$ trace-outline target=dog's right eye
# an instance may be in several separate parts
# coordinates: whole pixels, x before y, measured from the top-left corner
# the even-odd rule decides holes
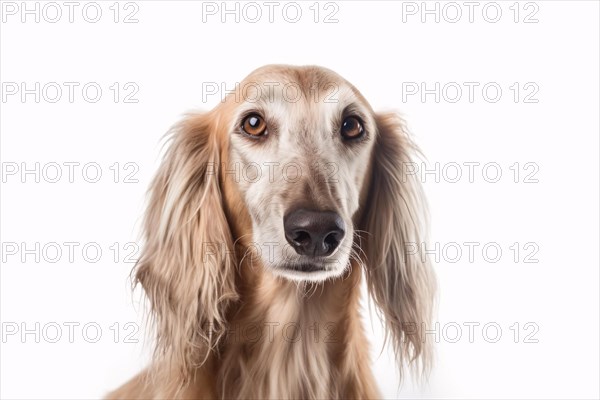
[[[364,128],[362,122],[357,117],[351,116],[345,118],[342,123],[341,132],[342,136],[346,139],[358,139],[364,135]]]
[[[244,118],[241,125],[242,130],[247,134],[254,137],[259,137],[267,134],[267,124],[261,116],[257,114],[251,114]]]

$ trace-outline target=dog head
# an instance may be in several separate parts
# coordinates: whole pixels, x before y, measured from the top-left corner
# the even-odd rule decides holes
[[[319,281],[339,276],[347,269],[355,240],[355,216],[360,206],[361,192],[368,178],[369,166],[377,132],[375,116],[367,102],[353,86],[334,72],[321,68],[312,67],[296,68],[268,66],[255,71],[238,86],[238,91],[228,96],[225,103],[232,104],[228,117],[229,161],[222,172],[235,182],[251,220],[253,257],[274,274],[291,279],[305,281]]]

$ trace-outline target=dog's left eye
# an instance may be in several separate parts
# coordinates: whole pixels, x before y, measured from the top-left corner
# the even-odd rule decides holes
[[[344,119],[342,124],[341,131],[342,136],[346,139],[355,139],[361,137],[364,133],[364,128],[360,120],[356,117],[351,116]]]
[[[261,116],[257,114],[252,114],[246,117],[245,117],[242,123],[241,127],[244,132],[250,136],[257,137],[265,135],[267,131],[267,124]]]

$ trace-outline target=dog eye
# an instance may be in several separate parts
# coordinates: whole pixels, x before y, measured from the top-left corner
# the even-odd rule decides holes
[[[355,139],[361,137],[364,133],[364,128],[360,120],[356,117],[346,117],[343,121],[341,131],[342,136],[346,139]]]
[[[246,117],[245,117],[242,123],[241,127],[243,131],[247,134],[251,136],[256,137],[262,136],[266,134],[267,128],[266,122],[264,120],[260,115],[256,114],[252,114]]]

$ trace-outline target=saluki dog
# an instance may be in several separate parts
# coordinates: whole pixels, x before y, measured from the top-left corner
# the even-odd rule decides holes
[[[152,365],[107,397],[116,399],[201,398],[313,398],[380,398],[378,388],[370,368],[368,346],[361,322],[360,292],[362,274],[396,355],[399,371],[411,365],[421,373],[430,365],[431,350],[421,334],[431,317],[435,286],[434,273],[419,244],[426,240],[427,212],[419,178],[406,170],[417,150],[397,113],[376,113],[356,88],[333,71],[321,67],[270,65],[255,70],[211,111],[189,115],[172,130],[162,163],[151,185],[143,229],[144,241],[142,254],[132,274],[148,296],[149,321],[156,332]]]

